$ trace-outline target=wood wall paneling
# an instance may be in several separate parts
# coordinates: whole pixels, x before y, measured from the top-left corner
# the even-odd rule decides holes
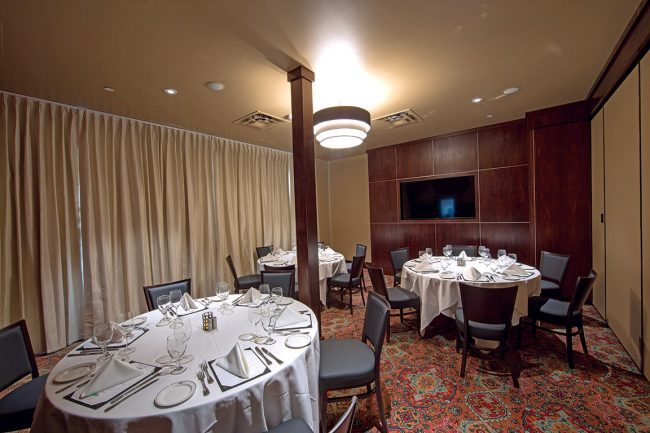
[[[644,342],[643,371],[646,378],[650,380],[650,54],[646,54],[640,64],[640,89],[641,151],[642,183],[641,187],[642,225],[642,255],[643,261],[642,265],[643,279],[642,295],[643,303],[643,330]]]
[[[528,165],[479,171],[480,207],[480,218],[482,222],[529,222],[529,203],[530,197],[528,183],[529,178]]]
[[[373,182],[369,183],[370,215],[370,223],[397,222],[399,217],[397,202],[397,186],[396,181],[383,181],[381,182]]]
[[[586,120],[535,129],[533,135],[535,150],[535,212],[536,234],[536,253],[537,257],[542,250],[571,255],[562,286],[562,295],[568,298],[572,295],[577,277],[586,274],[590,271],[592,254],[591,233],[590,124]]]
[[[396,151],[395,146],[383,147],[385,148],[374,149],[368,152],[368,168],[369,182],[392,180],[396,179]]]
[[[527,146],[523,145],[526,141],[526,123],[524,119],[495,127],[480,129],[478,132],[478,146],[479,168],[481,169],[502,167],[527,164],[529,158]]]
[[[392,268],[389,257],[389,251],[395,249],[402,247],[401,243],[400,228],[398,224],[371,224],[371,241],[372,259],[373,257],[372,265],[384,268],[385,271],[392,270]]]
[[[428,139],[411,143],[402,144],[396,148],[396,152],[397,178],[404,178],[424,176],[429,176],[433,175],[432,144],[432,140]]]
[[[592,242],[593,246],[592,261],[592,267],[599,275],[593,287],[593,304],[602,316],[606,318],[606,303],[605,282],[606,278],[605,267],[605,226],[603,217],[605,212],[604,193],[604,133],[603,129],[604,123],[604,114],[602,109],[591,121],[591,151],[592,173]]]
[[[526,113],[527,131],[543,128],[549,126],[555,126],[567,123],[571,123],[589,120],[589,104],[583,100],[578,102],[572,103],[554,107],[547,108]]]
[[[427,248],[435,249],[435,238],[436,224],[425,223],[417,224],[400,223],[401,245],[409,248],[410,256],[415,257],[419,251],[423,251]]]
[[[532,265],[535,259],[531,255],[530,243],[531,244],[529,225],[528,223],[481,223],[480,228],[481,235],[480,244],[485,246],[490,249],[492,256],[495,257],[498,249],[505,249],[509,253],[516,253],[518,261]]]
[[[440,223],[436,225],[436,231],[435,235],[436,245],[434,251],[435,254],[442,255],[442,249],[446,244],[457,245],[479,245],[480,238],[479,231],[479,223]]]
[[[438,175],[471,171],[477,170],[478,166],[477,137],[477,132],[473,131],[468,133],[439,138],[434,138],[433,145],[434,174]]]

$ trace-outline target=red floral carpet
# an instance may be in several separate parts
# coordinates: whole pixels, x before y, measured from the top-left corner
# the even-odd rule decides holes
[[[469,356],[466,377],[459,378],[461,355],[455,352],[455,330],[449,326],[429,339],[421,340],[415,331],[394,332],[407,329],[397,318],[392,319],[391,343],[384,346],[381,368],[388,418],[389,431],[409,433],[440,432],[559,432],[650,432],[650,383],[640,374],[617,339],[592,306],[585,307],[585,328],[589,356],[585,356],[580,348],[575,352],[576,369],[568,369],[564,338],[540,331],[533,340],[529,328],[525,328],[520,357],[522,361],[519,390],[514,388],[509,375],[498,376],[480,372],[479,366],[494,371],[494,363]],[[360,338],[364,314],[361,299],[357,297],[353,316],[341,306],[322,311],[324,338]],[[355,422],[355,431],[375,431],[379,424],[374,396],[360,403]],[[331,427],[348,403],[329,404],[328,423]]]
[[[469,357],[466,378],[460,379],[459,374],[461,356],[455,352],[455,331],[447,327],[424,341],[414,331],[398,332],[407,329],[393,318],[391,342],[384,346],[381,371],[385,392],[389,431],[408,433],[441,432],[505,433],[524,432],[650,432],[650,384],[641,376],[621,345],[592,306],[585,308],[585,327],[590,355],[586,357],[579,348],[576,352],[576,369],[570,371],[565,360],[565,345],[561,337],[542,332],[534,340],[526,330],[520,354],[522,365],[519,390],[515,389],[508,375],[498,376],[480,372],[479,366],[493,370],[493,363]],[[359,338],[365,312],[358,295],[355,299],[354,315],[336,305],[322,313],[324,338]],[[355,432],[377,431],[378,421],[375,397],[360,402],[355,421]],[[50,355],[37,358],[40,372],[47,373],[69,349],[65,349]],[[328,419],[330,427],[346,407],[346,403],[329,404]]]

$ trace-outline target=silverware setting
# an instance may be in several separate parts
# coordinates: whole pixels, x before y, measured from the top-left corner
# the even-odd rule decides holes
[[[203,391],[203,395],[206,396],[210,394],[210,392],[205,382],[205,374],[203,370],[204,369],[201,369],[195,373],[200,382],[202,386]]]
[[[120,396],[121,397],[110,406],[105,409],[105,413],[111,410],[126,400],[158,381],[160,379],[157,377],[147,381],[140,386],[133,389],[131,391]]]
[[[206,361],[204,359],[203,361],[200,365],[201,368],[205,374],[208,382],[210,384],[214,383],[214,380],[211,375],[209,371],[208,365]]]
[[[259,347],[256,346],[254,349],[257,354],[261,356],[261,357],[267,365],[271,365],[272,361],[261,351]]]
[[[77,379],[71,383],[60,389],[55,392],[57,394],[61,393],[75,386],[78,388],[85,385],[91,381],[95,374],[96,373],[92,372],[87,375],[81,377],[81,378]]]
[[[284,364],[283,363],[283,361],[281,360],[272,353],[266,348],[262,347],[264,348],[261,348],[262,352],[263,352],[271,358],[280,365]]]

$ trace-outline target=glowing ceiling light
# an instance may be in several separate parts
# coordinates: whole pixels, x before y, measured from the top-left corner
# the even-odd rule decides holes
[[[320,110],[314,114],[314,134],[322,147],[338,149],[354,147],[360,145],[366,137],[370,127],[370,113],[366,110],[362,108],[353,106],[336,106]]]

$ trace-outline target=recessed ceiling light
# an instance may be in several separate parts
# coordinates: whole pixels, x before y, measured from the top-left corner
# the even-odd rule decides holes
[[[219,91],[224,89],[225,87],[226,86],[222,83],[211,81],[205,83],[205,86],[210,89],[215,91]]]
[[[483,101],[483,98],[481,97],[474,97],[471,101],[474,103],[479,103]]]
[[[493,118],[495,116],[492,114],[487,114],[485,117],[489,119],[489,118]]]
[[[102,88],[104,89],[103,90],[107,91],[106,92],[112,93],[116,90],[115,89],[111,87],[106,86]]]
[[[163,92],[169,95],[175,95],[179,92],[175,89],[173,88],[165,88],[164,87]]]
[[[507,88],[503,90],[503,94],[509,95],[512,94],[516,93],[521,89],[518,87],[510,87],[512,88]]]

